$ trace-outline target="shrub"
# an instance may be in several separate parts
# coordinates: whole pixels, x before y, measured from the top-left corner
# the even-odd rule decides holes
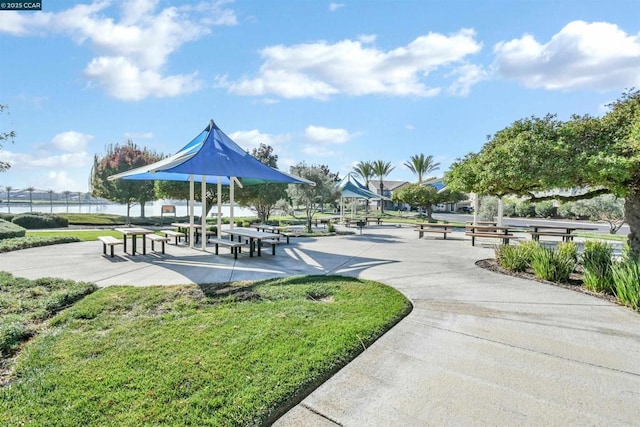
[[[535,216],[535,207],[532,203],[525,201],[516,204],[515,209],[516,215],[520,217],[531,217]]]
[[[493,196],[486,196],[481,198],[480,206],[478,212],[478,218],[485,220],[493,220],[494,217],[497,216],[498,210],[498,198]]]
[[[495,255],[498,263],[504,268],[511,271],[523,271],[527,269],[528,264],[521,255],[521,251],[519,250],[519,246],[505,245],[497,245],[495,249]]]
[[[578,261],[578,250],[576,244],[573,242],[563,242],[558,244],[556,250],[557,254],[561,257],[565,257],[572,260],[575,265]]]
[[[574,218],[577,216],[573,210],[573,203],[569,202],[563,202],[557,209],[557,215],[563,218]]]
[[[557,282],[567,282],[576,265],[577,251],[574,244],[572,247],[565,244],[565,246],[559,245],[556,250],[540,247],[532,252],[531,266],[536,276],[542,279]]]
[[[635,310],[640,311],[640,260],[635,261],[627,259],[623,261],[613,264],[611,269],[616,295],[619,301]]]
[[[26,233],[26,229],[15,224],[2,219],[0,219],[0,240],[13,238],[17,238],[24,237]]]
[[[615,290],[612,273],[612,262],[613,247],[605,242],[589,240],[585,242],[585,247],[582,256],[582,262],[584,269],[584,286],[588,289],[597,292],[603,292],[613,294]]]
[[[503,215],[508,217],[512,217],[516,216],[516,202],[512,200],[505,200],[504,202],[503,211]]]
[[[26,237],[4,239],[0,241],[0,253],[29,248],[59,244],[64,243],[78,242],[82,240],[77,237],[67,236],[30,236]]]
[[[26,229],[36,229],[57,228],[68,227],[68,220],[62,216],[45,214],[23,214],[25,215],[20,215],[13,218],[12,222]]]
[[[535,216],[543,218],[550,218],[556,216],[556,209],[551,201],[544,201],[535,204],[534,209],[535,207]]]

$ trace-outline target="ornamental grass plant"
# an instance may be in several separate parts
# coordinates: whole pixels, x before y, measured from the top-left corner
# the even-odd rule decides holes
[[[584,251],[581,257],[584,270],[584,276],[583,280],[585,288],[595,292],[601,292],[614,295],[616,287],[612,275],[613,257],[613,247],[608,243],[595,240],[589,240],[585,242]]]

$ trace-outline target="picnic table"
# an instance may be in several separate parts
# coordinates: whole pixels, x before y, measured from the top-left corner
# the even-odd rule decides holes
[[[124,227],[122,228],[115,228],[114,230],[119,232],[123,234],[124,252],[127,253],[127,237],[131,236],[132,245],[131,245],[132,251],[130,255],[134,256],[136,252],[136,242],[138,236],[142,236],[142,240],[143,246],[142,254],[145,255],[146,253],[146,241],[145,236],[149,234],[153,234],[155,232],[152,230],[139,227]]]
[[[451,233],[453,230],[453,224],[433,223],[415,223],[416,228],[414,230],[419,233],[418,238],[422,238],[424,235],[424,233],[436,233],[443,234],[443,239],[446,239],[448,233]]]
[[[466,229],[465,235],[470,236],[472,240],[472,246],[475,246],[475,238],[479,237],[484,238],[494,238],[501,239],[503,244],[508,245],[511,239],[518,239],[510,232],[515,229],[515,227],[488,225],[467,224],[465,227]]]
[[[189,222],[175,222],[170,225],[178,229],[178,232],[181,232],[185,234],[185,239],[188,240],[190,235],[190,230],[192,227]],[[194,223],[193,228],[195,236],[195,243],[197,244],[199,241],[200,232],[202,228],[202,224],[198,223]]]
[[[594,227],[569,226],[551,225],[541,225],[535,224],[533,225],[529,225],[529,233],[531,234],[532,240],[539,242],[540,236],[544,236],[561,237],[563,242],[573,241],[575,231],[582,230],[589,231],[598,230]]]
[[[272,254],[275,255],[275,246],[279,243],[279,239],[284,236],[278,233],[259,231],[246,228],[235,228],[233,229],[223,230],[222,233],[229,235],[231,242],[236,238],[240,242],[244,239],[248,240],[249,244],[249,256],[252,257],[257,247],[257,256],[261,256],[261,248],[263,241],[272,245]]]

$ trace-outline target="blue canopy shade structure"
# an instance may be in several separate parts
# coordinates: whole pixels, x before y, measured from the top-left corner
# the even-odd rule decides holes
[[[272,168],[262,163],[240,147],[223,132],[212,120],[204,130],[175,154],[158,162],[108,177],[111,179],[189,181],[192,175],[199,178],[205,176],[207,182],[216,182],[219,177],[223,177],[223,185],[229,185],[231,177],[236,177],[243,185],[253,185],[274,182],[316,185],[313,182]]]
[[[341,193],[341,207],[340,212],[342,221],[343,217],[344,206],[343,201],[345,198],[364,199],[370,200],[371,199],[375,199],[390,200],[387,197],[380,195],[369,190],[348,173],[339,186]],[[352,217],[356,214],[352,211]]]
[[[233,228],[233,196],[234,182],[240,186],[270,183],[283,183],[315,185],[314,182],[274,169],[264,164],[245,151],[232,140],[211,120],[208,126],[199,134],[175,154],[152,164],[110,176],[108,179],[189,181],[191,206],[190,215],[190,244],[193,245],[193,218],[194,182],[195,177],[202,182],[202,214],[201,218],[203,230],[206,225],[206,208],[205,203],[206,183],[218,183],[218,237],[220,237],[221,223],[221,185],[230,185],[231,219],[230,223]],[[206,246],[206,239],[202,238],[202,245],[203,251]]]

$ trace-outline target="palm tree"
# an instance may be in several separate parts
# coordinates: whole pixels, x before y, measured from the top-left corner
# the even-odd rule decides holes
[[[373,169],[373,164],[369,160],[365,162],[358,162],[354,168],[354,172],[359,176],[365,181],[365,186],[368,188],[370,180],[375,176]]]
[[[440,163],[435,163],[432,155],[425,156],[422,152],[420,155],[414,155],[410,157],[410,161],[404,163],[405,166],[412,172],[417,175],[418,179],[418,184],[421,184],[423,180],[423,176],[431,172],[439,169]]]
[[[365,185],[368,190],[370,180],[374,177],[373,168],[373,164],[369,160],[365,162],[358,162],[353,168],[355,173],[359,176],[365,181]],[[365,213],[369,213],[369,200],[366,200],[365,209]]]
[[[33,187],[29,187],[25,190],[29,192],[30,202],[30,212],[32,212],[33,211],[32,206],[32,195],[35,190],[35,188]]]
[[[52,200],[54,191],[52,190],[48,190],[48,192],[50,200],[50,213],[52,213],[53,203],[52,205]]]
[[[66,203],[66,211],[68,214],[69,210],[69,196],[71,193],[71,191],[64,191],[63,193],[65,197]]]
[[[10,194],[13,188],[12,186],[6,186],[7,196],[7,201],[8,213],[10,213]]]
[[[383,197],[384,193],[383,192],[384,187],[383,183],[384,177],[390,173],[396,166],[392,166],[390,162],[386,162],[381,160],[377,160],[372,163],[373,170],[373,174],[379,178],[380,189],[380,193]],[[381,213],[384,213],[384,202],[385,201],[381,200]]]

